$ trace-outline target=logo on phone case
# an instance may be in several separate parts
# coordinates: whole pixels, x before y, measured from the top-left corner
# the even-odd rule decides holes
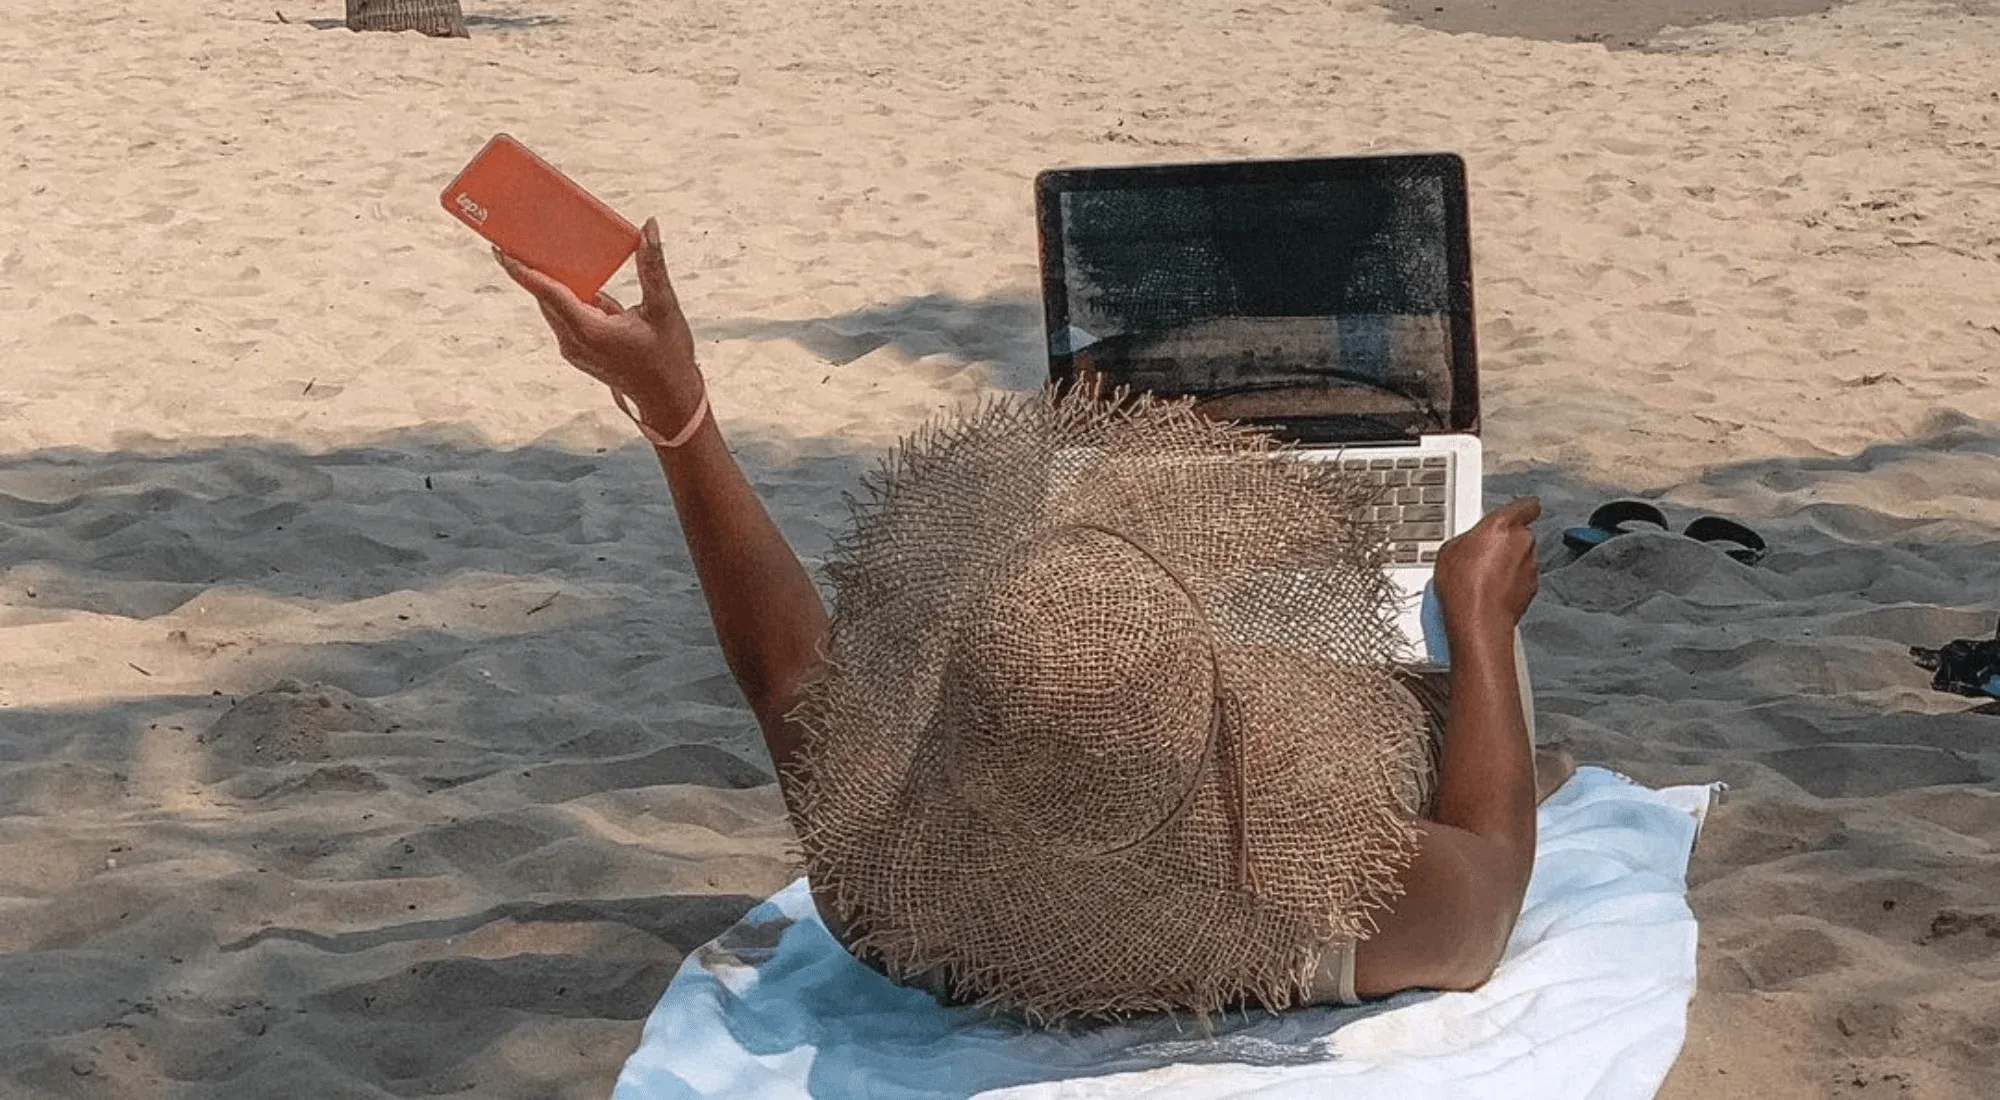
[[[464,193],[460,192],[455,198],[456,203],[465,216],[475,223],[484,224],[487,219],[487,210]]]

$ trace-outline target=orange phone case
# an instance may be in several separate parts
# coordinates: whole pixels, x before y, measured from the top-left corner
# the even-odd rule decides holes
[[[632,224],[506,133],[494,136],[440,195],[443,208],[511,257],[563,283],[585,301],[590,301],[639,246],[639,232]]]

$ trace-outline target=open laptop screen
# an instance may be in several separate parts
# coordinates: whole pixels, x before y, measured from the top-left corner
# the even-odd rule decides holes
[[[1456,156],[1427,154],[1311,160],[1055,170],[1036,181],[1052,379],[1062,384],[1095,375],[1103,382],[1173,396],[1196,396],[1211,415],[1254,422],[1285,437],[1319,443],[1399,440],[1429,433],[1476,431],[1478,416],[1464,170]]]

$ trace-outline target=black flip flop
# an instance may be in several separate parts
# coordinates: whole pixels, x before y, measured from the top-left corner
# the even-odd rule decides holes
[[[1563,534],[1564,545],[1579,556],[1617,536],[1633,533],[1625,524],[1640,523],[1654,526],[1665,532],[1668,528],[1668,520],[1658,508],[1647,502],[1632,500],[1621,500],[1607,503],[1591,513],[1585,525],[1567,528]]]
[[[1910,654],[1920,668],[1934,672],[1932,686],[1936,690],[1960,695],[2000,700],[2000,631],[1991,639],[1962,639],[1949,642],[1937,649],[1910,646]],[[1982,706],[1981,712],[1993,713]]]
[[[1730,557],[1743,564],[1754,566],[1766,556],[1768,549],[1765,540],[1750,528],[1734,521],[1715,516],[1702,516],[1691,522],[1684,532],[1687,538],[1706,543],[1731,544],[1719,547]]]

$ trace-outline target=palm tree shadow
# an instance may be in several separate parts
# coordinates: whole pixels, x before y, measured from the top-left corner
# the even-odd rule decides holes
[[[759,736],[701,614],[691,568],[650,449],[481,448],[436,432],[406,432],[325,454],[264,442],[227,442],[164,453],[52,450],[0,457],[0,622],[14,638],[71,629],[99,640],[60,670],[23,645],[0,685],[0,794],[13,824],[50,854],[90,850],[95,875],[17,900],[23,948],[0,961],[0,988],[23,988],[60,969],[66,1008],[23,1024],[4,1083],[74,1080],[67,1052],[78,1034],[111,1022],[146,1051],[222,1050],[235,1095],[278,1095],[301,1052],[335,1063],[353,1088],[398,1093],[501,1073],[484,1095],[571,1095],[493,1054],[569,1022],[619,1021],[577,1033],[584,1078],[609,1077],[684,952],[723,929],[791,873],[782,812]],[[748,473],[769,495],[833,500],[858,485],[867,457],[837,454],[781,462],[754,436],[737,448]],[[786,507],[783,530],[807,556],[823,552],[841,512]]]
[[[372,1089],[465,1089],[465,1073],[527,1073],[492,1053],[584,1017],[623,1022],[593,1039],[580,1072],[608,1080],[683,953],[751,907],[749,885],[711,896],[667,884],[685,861],[651,851],[660,836],[722,837],[743,826],[725,793],[769,780],[757,734],[693,598],[694,579],[651,454],[638,444],[593,454],[542,445],[496,451],[417,431],[321,455],[269,443],[227,443],[162,454],[43,451],[0,459],[0,622],[31,626],[87,618],[105,629],[99,673],[165,653],[186,664],[128,673],[121,698],[82,705],[47,703],[0,709],[0,794],[18,836],[92,868],[122,863],[14,908],[30,948],[0,960],[0,988],[62,970],[67,1008],[27,1023],[12,1050],[68,1082],[71,1039],[112,1019],[156,1049],[227,1050],[245,1095],[281,1091],[300,1045]],[[1544,595],[1526,626],[1546,725],[1595,760],[1655,783],[1728,778],[1750,793],[1773,786],[1839,798],[1927,785],[1990,783],[2000,770],[1990,718],[1927,712],[1904,648],[1991,629],[1991,593],[2000,590],[2000,523],[1868,504],[1929,480],[1939,502],[2000,500],[2000,429],[1962,420],[1840,460],[1767,459],[1720,467],[1688,490],[1742,501],[1775,550],[1753,569],[1676,535],[1633,539],[1570,561],[1554,531],[1630,490],[1544,467],[1491,478],[1489,500],[1532,491],[1544,497]],[[829,318],[724,324],[725,338],[793,340],[826,356],[951,354],[1006,365],[1021,390],[1038,386],[1041,354],[1030,301],[925,296]],[[750,438],[738,452],[804,557],[824,555],[872,454],[775,462]],[[316,706],[312,688],[373,709],[295,755],[205,736],[243,698]],[[274,626],[293,613],[330,623],[366,605],[376,633],[283,642]],[[1723,852],[1760,852],[1754,827],[1719,812],[1703,841]],[[211,630],[182,620],[221,595],[243,616]],[[1193,1036],[1152,1052],[1170,1062],[1229,1056]],[[351,908],[297,909],[273,880]],[[265,635],[252,661],[201,646]],[[172,891],[147,884],[176,862],[201,870]],[[742,852],[721,847],[720,866],[777,874]],[[296,1044],[275,1043],[238,1028],[253,1015]],[[196,812],[165,809],[159,796],[199,793]],[[199,922],[247,914],[251,932]],[[180,762],[171,791],[145,777]],[[176,1012],[140,1011],[176,990]],[[195,650],[165,648],[176,629]]]

